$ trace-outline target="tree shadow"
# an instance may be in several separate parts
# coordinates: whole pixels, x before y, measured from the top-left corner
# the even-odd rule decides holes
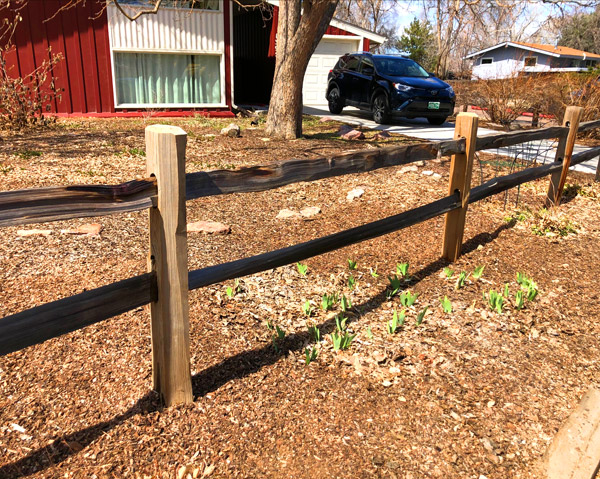
[[[30,452],[28,455],[14,462],[0,467],[0,479],[16,479],[39,472],[60,463],[88,446],[102,435],[135,416],[148,414],[163,409],[157,392],[150,391],[139,400],[129,409],[111,419],[63,436],[56,439],[53,443]],[[257,372],[264,367],[275,363],[288,353],[301,350],[310,339],[308,331],[290,334],[286,337],[278,352],[270,344],[234,355],[200,372],[192,377],[193,394],[196,399],[216,390],[225,384],[235,379],[242,378]],[[500,226],[492,233],[480,233],[463,244],[462,255],[470,253],[479,247],[495,240],[501,232],[513,227],[517,221],[511,221]],[[382,289],[379,293],[365,302],[353,307],[361,313],[350,318],[348,322],[355,322],[363,315],[376,309],[387,300],[386,289]],[[442,258],[432,262],[413,274],[412,287],[424,279],[440,271],[450,263]],[[334,317],[318,325],[322,335],[332,333],[336,327]]]

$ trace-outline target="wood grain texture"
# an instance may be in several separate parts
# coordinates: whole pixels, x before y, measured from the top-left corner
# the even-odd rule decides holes
[[[0,355],[4,355],[101,321],[139,307],[153,301],[156,297],[156,279],[154,274],[147,273],[46,304],[0,319]]]
[[[158,293],[157,300],[151,303],[151,316],[153,367],[153,387],[161,396],[167,406],[179,403],[189,403],[193,401],[190,360],[189,319],[187,250],[185,183],[185,151],[187,139],[186,133],[179,127],[160,125],[146,127],[147,175],[156,177],[158,186],[157,206],[149,209],[150,254],[149,261],[149,270],[156,273]]]
[[[594,147],[589,149],[582,152],[576,154],[572,156],[571,161],[571,166],[579,164],[592,159],[600,155],[600,147]]]
[[[302,181],[311,181],[348,174],[370,171],[381,168],[437,158],[438,154],[447,155],[464,151],[464,139],[447,141],[398,146],[375,149],[363,150],[325,158],[293,160],[262,166],[244,168],[237,170],[218,170],[186,174],[186,200],[203,197],[232,193],[263,191]]]
[[[532,181],[562,170],[562,163],[553,163],[538,167],[525,169],[512,174],[494,178],[486,182],[481,185],[471,189],[469,203],[473,203],[524,183]]]
[[[596,479],[600,464],[600,390],[592,387],[583,397],[577,407],[569,416],[555,435],[542,460],[539,477],[547,479]]]
[[[76,218],[100,216],[145,209],[152,206],[152,199],[157,193],[155,179],[150,178],[142,180],[136,180],[118,185],[86,185],[55,187],[0,192],[0,226],[9,226],[62,220]]]
[[[563,126],[559,127],[550,127],[539,129],[496,134],[483,136],[478,138],[475,147],[476,151],[505,147],[527,142],[545,139],[562,138],[567,136],[569,128]]]
[[[594,120],[580,123],[578,129],[579,132],[588,131],[592,129],[599,128],[600,128],[600,119],[596,119],[598,120]]]
[[[449,195],[458,190],[461,200],[461,208],[448,213],[445,219],[442,252],[442,257],[451,262],[456,261],[460,255],[466,218],[466,214],[469,202],[471,179],[477,136],[477,132],[479,117],[473,113],[459,113],[456,120],[455,138],[463,137],[466,141],[465,153],[453,155],[451,159],[449,189]]]
[[[568,127],[569,131],[566,140],[560,142],[557,151],[556,161],[558,161],[562,158],[563,167],[561,172],[555,172],[551,177],[545,205],[548,207],[559,205],[571,162],[571,158],[577,136],[580,119],[583,113],[583,107],[568,106],[566,109],[563,121],[563,126]],[[560,153],[563,153],[560,157]]]
[[[347,246],[390,233],[414,225],[443,214],[461,206],[459,195],[454,194],[423,206],[380,220],[320,238],[285,248],[230,262],[196,270],[189,272],[189,286],[190,290],[221,282],[230,279],[237,278],[293,263]]]

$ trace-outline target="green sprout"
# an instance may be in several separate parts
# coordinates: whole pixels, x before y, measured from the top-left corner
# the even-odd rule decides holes
[[[318,353],[317,349],[313,347],[312,349],[308,348],[305,348],[305,365],[307,366],[318,357]]]
[[[487,298],[483,292],[484,299],[487,299],[487,303],[491,310],[496,310],[500,314],[502,314],[503,307],[504,303],[504,299],[503,295],[499,293],[494,290],[490,290]]]
[[[370,326],[367,326],[366,330],[366,334],[368,339],[373,339],[373,337],[374,337]]]
[[[398,274],[402,276],[403,277],[408,277],[408,275],[409,263],[407,262],[405,263],[401,263],[396,265],[396,274]]]
[[[447,296],[444,296],[444,298],[440,300],[443,310],[446,314],[448,314],[452,313],[452,309],[453,310],[451,301],[449,300]]]
[[[454,272],[454,270],[448,267],[445,267],[443,271],[446,276],[447,279],[450,279],[452,276]]]
[[[388,279],[390,283],[390,286],[387,291],[386,294],[387,297],[390,298],[398,294],[402,286],[402,280],[396,275],[392,276],[388,276]]]
[[[308,331],[311,338],[314,343],[319,343],[321,339],[321,335],[320,330],[317,325],[313,325],[308,327]]]
[[[422,324],[424,317],[426,313],[429,308],[429,306],[426,306],[422,311],[418,313],[416,320],[416,325],[419,326]]]
[[[457,290],[462,288],[470,275],[463,271],[459,274],[455,287]]]
[[[333,346],[333,348],[335,351],[348,349],[356,336],[356,334],[352,335],[348,334],[348,331],[342,332],[335,332],[330,334]]]
[[[313,311],[313,309],[311,305],[309,300],[306,300],[304,304],[302,306],[302,310],[306,316],[310,317],[312,315]]]
[[[374,268],[370,268],[370,273],[373,278],[378,278],[379,276],[379,274],[377,272],[377,268],[373,269]]]
[[[308,267],[308,266],[299,262],[297,262],[296,265],[298,271],[300,275],[305,276],[307,275]]]
[[[352,305],[351,300],[344,295],[342,295],[340,302],[340,306],[343,312],[345,312],[351,308],[352,308]]]
[[[333,309],[334,305],[338,302],[338,298],[336,294],[329,295],[325,294],[322,297],[321,305],[320,306],[322,310],[327,311]]]
[[[343,316],[342,314],[339,314],[335,316],[336,328],[339,332],[341,332],[345,331],[347,327],[346,323],[348,318]]]
[[[387,332],[390,334],[395,334],[398,329],[404,324],[405,320],[405,309],[399,315],[395,309],[394,310],[392,320],[389,321],[387,325]]]
[[[413,294],[409,291],[404,291],[399,295],[400,302],[403,306],[407,307],[411,307],[414,303],[416,300],[418,296],[418,294]]]
[[[476,267],[472,274],[472,277],[477,280],[481,278],[482,275],[485,268],[485,265],[481,265],[481,266]]]
[[[348,259],[348,266],[350,270],[356,270],[357,266],[357,262],[350,259]]]
[[[355,282],[355,278],[351,275],[348,278],[348,288],[351,290],[353,290],[355,286],[356,280]]]
[[[515,294],[515,306],[517,310],[521,310],[524,306],[524,291],[522,290],[518,290]]]

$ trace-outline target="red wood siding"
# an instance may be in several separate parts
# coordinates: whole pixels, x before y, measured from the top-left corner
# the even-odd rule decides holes
[[[333,26],[329,25],[325,33],[327,35],[351,36],[357,36],[354,34],[346,31]]]
[[[20,11],[23,20],[16,29],[14,39],[15,48],[7,57],[7,61],[15,75],[23,76],[29,74],[49,57],[48,48],[50,47],[53,54],[61,54],[64,58],[56,66],[53,72],[53,79],[57,88],[62,89],[61,100],[52,105],[54,112],[66,114],[77,113],[99,113],[114,112],[107,21],[107,17],[100,0],[87,1],[75,7],[60,11],[60,7],[65,5],[65,0],[44,0],[43,2],[31,1]],[[9,11],[0,12],[0,20],[7,18],[11,21],[14,14]]]

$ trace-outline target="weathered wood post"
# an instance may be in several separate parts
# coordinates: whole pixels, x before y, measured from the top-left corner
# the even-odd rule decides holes
[[[462,208],[446,213],[442,254],[443,258],[453,262],[457,260],[460,254],[470,191],[471,177],[476,144],[478,123],[479,117],[473,113],[460,113],[456,119],[454,139],[465,138],[466,142],[465,153],[453,155],[451,159],[449,191],[450,196],[458,189],[462,203]]]
[[[600,182],[600,155],[598,158],[597,168],[596,166],[595,180],[596,182]]]
[[[576,139],[578,129],[583,109],[582,107],[568,106],[563,119],[563,126],[569,127],[568,135],[560,140],[556,151],[555,161],[562,161],[562,170],[552,174],[546,200],[546,207],[557,206],[559,205],[566,180]]]
[[[190,366],[188,283],[185,187],[185,151],[187,139],[186,133],[179,127],[160,125],[146,127],[147,175],[156,177],[158,190],[157,205],[149,210],[150,247],[149,270],[155,272],[157,277],[158,297],[156,302],[151,303],[151,320],[153,363],[153,388],[159,393],[167,406],[178,403],[188,403],[193,401]]]

